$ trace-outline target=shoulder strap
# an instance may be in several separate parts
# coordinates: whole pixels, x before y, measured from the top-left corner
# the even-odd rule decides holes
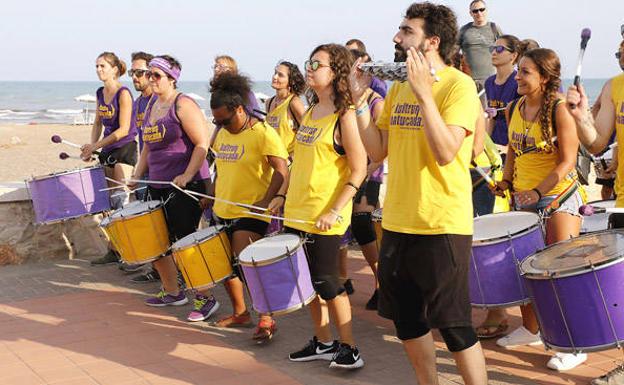
[[[510,107],[508,111],[509,111],[508,114],[507,125],[508,127],[512,119],[513,113],[516,107],[516,106],[520,100],[520,98],[517,98],[510,102]]]
[[[495,38],[496,41],[500,36],[498,32],[496,24],[494,22],[490,22],[490,26],[493,34]]]
[[[181,92],[175,97],[173,105],[174,107],[174,114],[176,119],[180,124],[181,122],[180,118],[179,120],[178,111],[178,101],[181,96],[183,96],[183,94]],[[190,98],[188,98],[192,100],[194,99]]]
[[[288,104],[288,110],[290,113],[292,118],[295,123],[295,125],[297,128],[300,124],[300,123],[297,119],[292,109],[291,105],[293,100],[295,96],[293,95],[290,100]]]
[[[273,96],[268,99],[267,108],[267,115],[270,111],[270,108],[273,101],[275,97],[275,95]]]

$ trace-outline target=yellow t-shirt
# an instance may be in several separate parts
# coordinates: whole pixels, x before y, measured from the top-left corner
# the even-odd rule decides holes
[[[288,152],[292,153],[294,148],[295,134],[293,121],[289,114],[289,106],[294,95],[290,95],[270,112],[266,115],[266,122],[276,130]]]
[[[447,125],[462,127],[468,132],[454,160],[442,167],[438,164],[428,144],[423,128],[424,120],[421,115],[419,103],[407,82],[395,82],[387,94],[383,111],[377,122],[379,129],[389,130],[388,155],[388,181],[382,221],[382,228],[395,232],[427,235],[440,234],[457,234],[470,235],[473,231],[472,186],[469,171],[473,145],[473,134],[477,118],[479,101],[473,79],[450,66],[436,73],[441,80],[433,84],[433,96],[442,118]]]
[[[338,113],[330,114],[318,119],[312,119],[311,115],[314,108],[310,108],[304,116],[296,135],[294,149],[293,162],[291,166],[290,181],[284,211],[285,218],[315,221],[323,214],[328,212],[348,181],[350,174],[346,156],[338,154],[334,146],[334,129],[339,118]],[[352,203],[350,202],[339,212],[343,218],[342,224],[337,222],[329,231],[322,232],[312,224],[307,224],[285,221],[286,226],[310,233],[329,235],[343,235],[350,224],[352,208]]]
[[[558,160],[558,150],[556,146],[552,146],[550,153],[545,146],[540,146],[545,140],[542,135],[541,126],[539,120],[532,123],[525,121],[522,117],[519,108],[525,99],[521,99],[516,105],[509,126],[509,142],[513,151],[522,151],[526,148],[538,145],[538,149],[532,152],[528,152],[515,157],[513,183],[514,190],[519,191],[527,191],[536,188],[552,171],[557,166]],[[557,184],[554,188],[544,195],[558,195],[565,190],[576,177],[576,171],[572,170],[564,179]],[[526,134],[526,147],[523,147],[523,142]]]
[[[615,109],[615,119],[616,141],[624,146],[624,74],[620,74],[611,80],[611,87],[612,99]],[[617,196],[616,207],[620,208],[624,207],[624,148],[619,147],[618,152],[618,166],[616,174],[615,188],[615,192]]]
[[[287,159],[288,154],[275,130],[265,122],[259,121],[249,128],[245,129],[237,134],[232,134],[226,129],[219,130],[212,147],[215,152],[217,175],[215,190],[215,197],[239,203],[252,204],[262,199],[265,195],[273,174],[273,170],[268,161],[268,156],[272,156]],[[245,217],[259,219],[267,222],[271,220],[243,213],[249,209],[216,201],[213,208],[214,212],[221,218],[230,219]]]

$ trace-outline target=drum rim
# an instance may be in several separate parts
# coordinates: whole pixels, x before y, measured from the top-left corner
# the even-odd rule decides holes
[[[156,202],[158,202],[157,206],[155,206],[152,210],[140,212],[135,214],[124,216],[120,216],[114,217],[114,213],[122,211],[125,209],[123,207],[119,209],[113,211],[108,217],[113,219],[110,220],[111,223],[118,220],[126,219],[130,219],[154,212],[163,207],[163,202],[158,200],[150,200],[148,201],[143,201],[143,203]]]
[[[478,304],[471,302],[471,306],[476,308],[487,309],[500,308],[504,308],[523,305],[526,305],[532,302],[530,295],[528,298],[521,300],[514,301],[505,303],[495,304]]]
[[[76,173],[82,171],[94,169],[100,169],[104,170],[104,167],[100,165],[94,165],[96,166],[91,166],[83,168],[76,169],[70,170],[38,176],[33,176],[29,179],[25,180],[29,183],[35,181],[37,181],[47,179],[58,176]]]
[[[624,343],[624,339],[614,342],[608,344],[591,346],[589,347],[576,348],[559,346],[548,342],[543,336],[540,336],[543,343],[547,348],[557,351],[567,353],[580,353],[595,352],[607,350],[615,348]]]
[[[120,254],[122,253],[119,253],[121,260],[129,264],[144,264],[152,262],[157,260],[161,258],[165,255],[166,255],[166,250],[165,252],[153,257],[148,257],[150,258],[139,261],[128,261],[124,259],[123,255]]]
[[[60,218],[48,221],[46,221],[40,222],[35,220],[34,224],[38,226],[47,225],[58,224],[63,222],[80,218],[87,216],[100,214],[106,211],[110,211],[107,209],[103,210],[94,212],[89,212],[82,214],[69,217]]]
[[[278,316],[287,314],[298,310],[303,308],[313,301],[316,298],[317,294],[315,290],[312,295],[303,302],[296,305],[294,305],[286,309],[280,310],[273,312],[267,313],[272,316],[274,316],[272,315]],[[255,311],[260,314],[268,314],[266,313],[261,313],[257,308],[256,310],[255,304],[251,303]]]
[[[270,265],[280,261],[288,257],[293,255],[303,246],[304,240],[299,236],[299,241],[296,247],[284,253],[266,260],[260,262],[246,261],[241,260],[239,255],[237,259],[239,264],[242,266],[256,267]],[[295,234],[291,234],[283,233],[277,235],[289,235],[298,236]],[[269,239],[267,237],[260,239]],[[247,247],[254,245],[252,244],[248,245]]]
[[[558,272],[550,272],[546,269],[540,273],[526,271],[524,266],[529,263],[532,257],[550,248],[565,242],[569,242],[571,240],[564,240],[550,245],[530,255],[521,262],[518,267],[520,271],[520,275],[530,280],[542,280],[557,279],[581,275],[589,272],[601,270],[616,264],[624,262],[624,252],[618,254],[618,257],[602,263],[591,265],[586,265],[582,267],[577,267],[566,271],[562,273]],[[603,233],[619,233],[624,235],[624,229],[608,229],[584,234],[571,239],[576,239],[595,235]]]
[[[472,242],[473,246],[477,245],[484,246],[484,245],[497,244],[509,239],[517,238],[517,237],[533,232],[537,227],[541,232],[541,222],[538,215],[534,213],[530,212],[520,212],[523,213],[530,214],[536,216],[537,222],[526,229],[520,230],[514,233],[509,233],[506,235],[480,240],[473,240]],[[486,215],[493,217],[500,213]],[[474,238],[474,231],[473,236]]]
[[[215,287],[222,282],[230,278],[234,275],[234,272],[232,268],[232,272],[230,274],[223,277],[215,281],[214,280],[212,284],[208,284],[197,286],[193,286],[186,282],[186,279],[184,279],[187,286],[194,290],[197,290],[210,289]],[[176,268],[177,266],[177,261],[176,263]],[[184,273],[183,276],[184,278]]]
[[[172,252],[184,250],[193,247],[210,239],[217,237],[221,233],[225,232],[225,225],[219,231],[212,233],[204,238],[200,239],[195,239],[195,242],[188,245],[183,246],[175,247],[176,243],[181,242],[185,237],[173,243],[170,247],[170,251]],[[204,230],[212,228],[217,228],[220,226],[210,226],[196,231],[186,236],[189,236]]]

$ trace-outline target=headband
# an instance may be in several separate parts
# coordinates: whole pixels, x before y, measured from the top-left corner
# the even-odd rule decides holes
[[[154,67],[160,69],[173,79],[177,81],[179,78],[181,72],[179,68],[173,67],[165,58],[157,57],[152,59],[149,63],[149,67]]]

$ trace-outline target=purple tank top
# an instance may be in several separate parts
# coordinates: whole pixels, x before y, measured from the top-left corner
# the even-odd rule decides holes
[[[135,129],[138,134],[139,146],[139,151],[141,151],[143,147],[142,132],[142,127],[147,107],[152,95],[146,96],[140,95],[133,103],[133,110],[131,123]]]
[[[120,127],[119,118],[119,97],[122,91],[125,90],[132,96],[128,88],[123,85],[115,94],[109,104],[105,104],[104,91],[104,87],[100,87],[96,92],[97,98],[97,113],[104,128],[104,137],[108,136]],[[137,133],[137,130],[131,122],[128,134],[116,142],[108,146],[101,148],[104,153],[114,149],[119,148],[133,140]]]
[[[495,82],[496,75],[493,75],[485,80],[485,88],[488,101],[488,107],[493,108],[503,108],[507,106],[507,104],[520,97],[517,91],[517,82],[515,78],[517,72],[514,70],[503,85],[497,85]],[[494,119],[494,127],[491,137],[494,143],[501,145],[508,145],[508,129],[504,111],[500,109]]]
[[[150,180],[172,181],[177,176],[184,173],[189,163],[195,146],[185,132],[175,112],[175,107],[180,97],[189,98],[179,93],[172,106],[162,118],[155,122],[150,122],[151,109],[158,98],[154,95],[145,112],[142,129],[142,139],[145,145],[150,149],[147,160]],[[208,162],[204,159],[202,165],[192,180],[201,180],[209,178]],[[156,188],[168,188],[168,185],[150,185]]]

